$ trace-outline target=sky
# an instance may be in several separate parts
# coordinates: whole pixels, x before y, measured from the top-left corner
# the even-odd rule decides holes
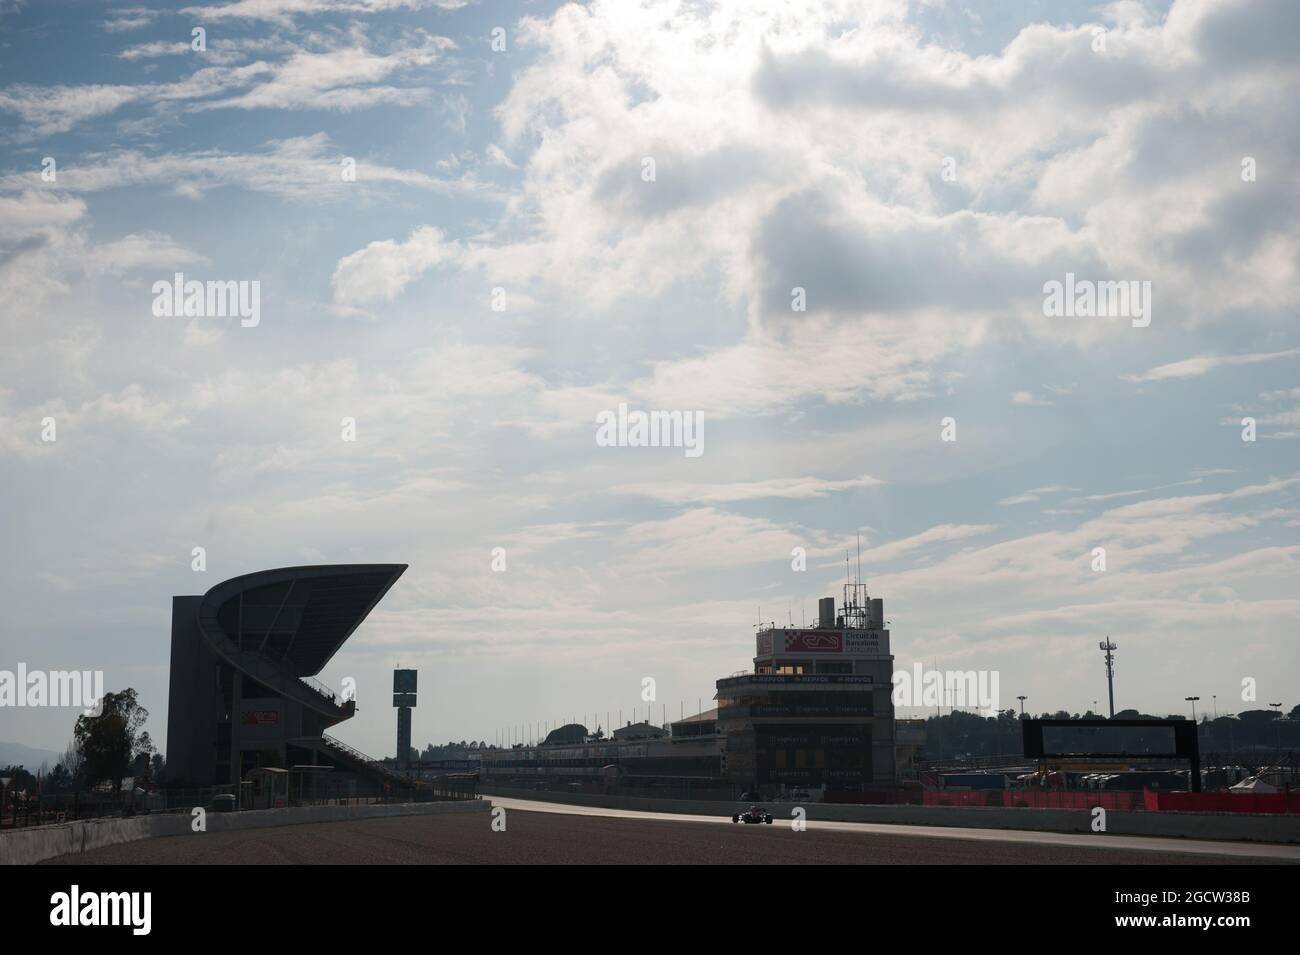
[[[897,665],[998,671],[1003,707],[1084,712],[1106,697],[1100,640],[1116,642],[1116,707],[1185,714],[1189,694],[1225,713],[1295,702],[1300,663],[1300,182],[1297,178],[1300,6],[1289,0],[1084,3],[598,0],[585,4],[388,0],[241,0],[200,5],[0,0],[0,670],[103,669],[106,689],[136,688],[157,744],[165,745],[171,595],[198,594],[234,575],[298,563],[403,562],[410,568],[318,677],[331,686],[355,679],[359,711],[335,735],[376,757],[394,753],[391,668],[420,669],[413,743],[501,739],[509,725],[646,718],[643,678],[655,680],[655,721],[708,707],[716,679],[751,666],[756,622],[812,619],[818,596],[838,595],[859,539],[863,580],[884,601]],[[699,415],[703,451],[599,444],[596,417],[619,406]],[[179,273],[200,281],[258,282],[259,318],[156,315],[154,285]],[[1048,315],[1046,285],[1066,278],[1151,284],[1146,318]],[[62,751],[75,710],[0,709],[0,739]]]

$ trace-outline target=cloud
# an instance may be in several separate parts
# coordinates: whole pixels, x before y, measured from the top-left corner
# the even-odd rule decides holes
[[[156,233],[128,234],[119,240],[99,245],[90,250],[84,261],[87,272],[94,274],[105,274],[120,275],[128,271],[141,268],[168,269],[208,264],[209,260],[204,256],[186,248],[167,235]]]
[[[168,83],[125,85],[98,84],[39,86],[27,82],[0,89],[0,110],[16,113],[25,121],[20,138],[36,138],[67,131],[86,121],[113,113],[131,103],[164,108],[175,105],[194,111],[225,109],[313,109],[347,112],[384,104],[411,106],[430,97],[431,87],[419,85],[394,85],[383,82],[398,73],[428,68],[456,45],[450,39],[415,30],[412,41],[393,45],[385,51],[371,50],[359,36],[329,40],[324,49],[289,48],[285,58],[231,66],[236,43],[230,53],[215,53],[204,61],[218,64],[201,66],[183,79]],[[143,55],[157,51],[149,45],[133,48]],[[285,50],[285,46],[274,44],[261,49]],[[214,98],[234,90],[244,90],[236,95]]]
[[[136,150],[85,154],[72,166],[59,168],[57,184],[43,184],[38,171],[0,176],[0,193],[19,190],[80,194],[140,186],[163,187],[188,198],[198,199],[219,187],[236,187],[300,202],[341,202],[380,187],[395,186],[453,195],[472,193],[491,195],[490,190],[469,171],[456,179],[446,179],[417,170],[396,168],[355,156],[355,181],[343,179],[343,153],[324,132],[306,136],[270,141],[259,151],[235,152],[213,149],[188,152],[153,153]]]
[[[1300,356],[1300,349],[1288,349],[1283,351],[1234,355],[1206,354],[1157,366],[1139,374],[1121,376],[1125,380],[1137,382],[1159,381],[1197,377],[1204,375],[1217,368],[1257,364]]]
[[[864,563],[877,564],[897,561],[900,556],[936,543],[952,542],[986,534],[996,529],[996,525],[972,524],[946,524],[936,526],[906,538],[883,544],[872,544],[862,552],[860,560]]]
[[[147,94],[146,88],[123,85],[90,84],[81,86],[37,86],[30,84],[17,84],[0,90],[0,109],[18,114],[24,124],[26,137],[33,138],[63,132],[88,119],[112,113],[125,104],[143,99]]]
[[[829,480],[812,477],[776,478],[759,481],[709,484],[686,482],[658,482],[643,484],[623,484],[612,489],[612,493],[642,496],[674,504],[714,504],[777,498],[802,500],[824,497],[831,493],[857,488],[880,486],[883,482],[868,475],[857,478],[842,480]]]
[[[141,7],[110,9],[107,13],[107,17],[101,25],[104,30],[111,33],[125,32],[141,28],[150,25],[157,17],[158,11]]]
[[[239,95],[197,104],[195,109],[206,110],[230,108],[316,109],[347,111],[387,104],[409,106],[427,99],[431,93],[428,87],[380,85],[382,81],[401,70],[431,65],[456,44],[446,38],[424,34],[419,43],[397,48],[388,53],[377,53],[359,45],[319,52],[299,51],[269,69],[269,78]]]
[[[1011,400],[1013,404],[1024,406],[1052,407],[1056,404],[1049,400],[1037,397],[1028,391],[1018,391],[1011,394]]]
[[[28,191],[13,195],[0,195],[0,297],[8,304],[0,318],[0,325],[37,314],[48,298],[69,290],[64,278],[68,263],[74,261],[84,248],[83,226],[87,208],[83,200]]]
[[[448,243],[441,230],[427,226],[413,230],[405,242],[400,243],[389,240],[371,242],[366,247],[339,260],[331,281],[335,304],[347,307],[362,307],[395,300],[407,286],[432,267],[455,258],[459,252],[454,243]]]
[[[415,11],[432,8],[448,11],[466,7],[471,0],[237,0],[231,3],[186,7],[179,12],[211,21],[235,19],[270,22],[290,26],[296,17],[332,14],[365,15],[404,10]]]
[[[1032,489],[1021,494],[999,500],[998,505],[1005,506],[1039,501],[1043,496],[1073,491],[1077,489],[1061,485],[1051,485]]]

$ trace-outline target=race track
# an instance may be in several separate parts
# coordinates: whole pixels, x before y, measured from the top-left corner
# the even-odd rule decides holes
[[[824,822],[810,822],[806,832],[794,832],[785,820],[771,825],[742,826],[714,817],[651,814],[494,798],[493,803],[506,809],[506,831],[492,831],[490,814],[454,814],[382,818],[152,839],[61,857],[45,864],[535,864],[632,864],[1061,864],[1065,865],[1218,864],[1300,861],[1300,847],[1113,837]]]

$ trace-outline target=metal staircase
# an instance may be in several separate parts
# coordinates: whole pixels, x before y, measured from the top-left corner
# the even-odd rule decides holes
[[[418,782],[402,774],[382,762],[369,756],[328,734],[322,734],[320,741],[328,755],[350,765],[355,769],[374,774],[383,780],[411,789],[416,788]]]

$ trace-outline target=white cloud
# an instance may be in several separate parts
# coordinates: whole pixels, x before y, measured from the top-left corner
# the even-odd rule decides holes
[[[356,157],[356,180],[347,182],[342,176],[343,153],[323,132],[305,136],[273,141],[257,152],[231,152],[213,149],[190,152],[151,153],[134,150],[87,154],[71,167],[59,168],[57,184],[43,184],[37,171],[0,176],[0,192],[26,190],[54,193],[89,193],[136,186],[160,186],[195,200],[219,186],[235,186],[296,201],[340,202],[356,197],[357,193],[392,186],[456,195],[468,193],[492,194],[470,171],[455,180],[441,178],[416,170],[398,168]]]
[[[413,231],[405,242],[400,243],[389,240],[371,242],[366,247],[339,260],[331,281],[335,304],[347,307],[361,307],[394,300],[410,284],[430,268],[457,256],[457,246],[447,242],[441,230],[426,226]]]
[[[369,15],[388,11],[429,9],[454,10],[467,6],[470,0],[238,0],[230,3],[186,7],[179,12],[212,21],[235,19],[271,22],[290,26],[296,17],[330,14]]]
[[[1032,392],[1026,391],[1019,391],[1011,393],[1011,400],[1013,404],[1024,406],[1053,407],[1055,403],[1051,401],[1035,396]]]
[[[1256,364],[1291,358],[1300,356],[1300,349],[1288,349],[1283,351],[1232,355],[1206,354],[1157,366],[1139,374],[1121,376],[1126,380],[1136,382],[1159,381],[1198,377],[1218,368]]]
[[[713,504],[774,498],[799,499],[821,498],[831,493],[857,488],[878,486],[884,482],[867,475],[842,481],[812,477],[776,478],[758,481],[726,483],[660,482],[621,485],[612,489],[612,493],[642,496],[674,504]]]
[[[157,233],[129,234],[118,240],[99,245],[90,250],[84,260],[86,270],[92,274],[106,274],[120,275],[128,271],[141,268],[160,270],[207,264],[209,259],[181,245],[169,236]]]

